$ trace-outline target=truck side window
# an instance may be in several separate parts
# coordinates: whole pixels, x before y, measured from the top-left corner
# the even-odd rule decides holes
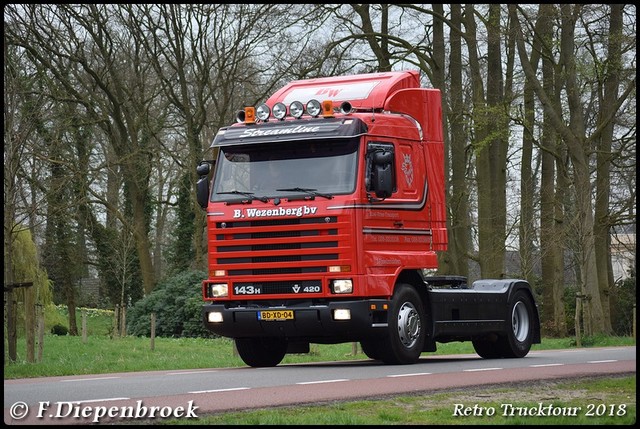
[[[395,163],[395,153],[393,144],[387,143],[369,142],[366,155],[366,176],[365,180],[367,192],[374,192],[378,198],[387,198],[397,190],[396,184]]]

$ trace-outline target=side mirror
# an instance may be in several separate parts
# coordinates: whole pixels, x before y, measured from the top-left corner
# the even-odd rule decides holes
[[[393,161],[393,153],[390,151],[377,151],[373,153],[373,161],[374,165],[381,166],[390,165]]]
[[[211,169],[209,162],[203,162],[198,165],[196,172],[200,177],[196,184],[196,191],[197,201],[201,208],[206,209],[208,204],[209,196],[209,184],[208,175]]]
[[[196,189],[197,201],[199,205],[200,205],[202,209],[206,209],[208,204],[209,190],[209,181],[207,176],[203,176],[196,182]]]
[[[207,162],[202,162],[204,163],[200,163],[197,168],[196,171],[199,176],[204,176],[209,174],[210,170],[210,164]]]
[[[372,164],[372,188],[377,198],[385,199],[391,196],[393,192],[393,153],[390,151],[381,151],[373,153]]]

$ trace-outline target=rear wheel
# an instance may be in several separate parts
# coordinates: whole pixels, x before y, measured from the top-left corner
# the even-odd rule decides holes
[[[533,341],[534,327],[534,322],[533,303],[529,295],[523,289],[515,292],[509,301],[508,312],[509,310],[509,323],[507,332],[499,335],[484,337],[480,339],[475,339],[472,341],[474,349],[478,355],[486,359],[503,358],[520,358],[527,355],[531,347]]]
[[[254,367],[270,367],[277,366],[282,360],[286,354],[287,348],[287,344],[286,340],[278,338],[237,338],[235,342],[238,353],[244,362],[248,365]]]
[[[391,302],[388,318],[388,334],[382,338],[377,349],[379,359],[388,364],[409,364],[417,362],[422,351],[426,335],[425,320],[422,302],[416,290],[408,284],[398,284]]]
[[[499,338],[496,336],[493,338],[488,338],[476,339],[472,340],[472,342],[474,349],[479,356],[486,359],[493,359],[502,357],[502,346],[499,342]]]
[[[500,343],[503,357],[510,358],[520,358],[526,356],[530,350],[533,341],[534,327],[533,303],[529,295],[524,290],[518,290],[511,298],[509,302],[510,320],[510,329],[508,329],[506,336],[500,338]]]

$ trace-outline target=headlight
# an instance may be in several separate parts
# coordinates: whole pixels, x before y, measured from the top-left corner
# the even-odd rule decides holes
[[[334,319],[335,320],[350,320],[351,318],[349,309],[335,309],[333,313]]]
[[[331,281],[331,288],[334,294],[339,294],[353,293],[353,284],[351,279],[337,279]]]
[[[221,312],[211,312],[207,314],[207,319],[209,323],[219,323],[223,321],[223,316]]]
[[[210,287],[210,297],[214,298],[227,297],[228,295],[228,284],[224,283],[219,283],[221,284],[210,284],[209,289]]]

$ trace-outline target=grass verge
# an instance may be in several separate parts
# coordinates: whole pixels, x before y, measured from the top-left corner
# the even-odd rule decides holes
[[[199,415],[197,419],[152,421],[151,424],[172,425],[365,425],[610,425],[630,425],[636,422],[636,380],[635,376],[594,377],[587,379],[554,380],[504,386],[458,389],[435,393],[418,393],[354,401],[323,403],[311,405],[281,407],[204,415]]]

